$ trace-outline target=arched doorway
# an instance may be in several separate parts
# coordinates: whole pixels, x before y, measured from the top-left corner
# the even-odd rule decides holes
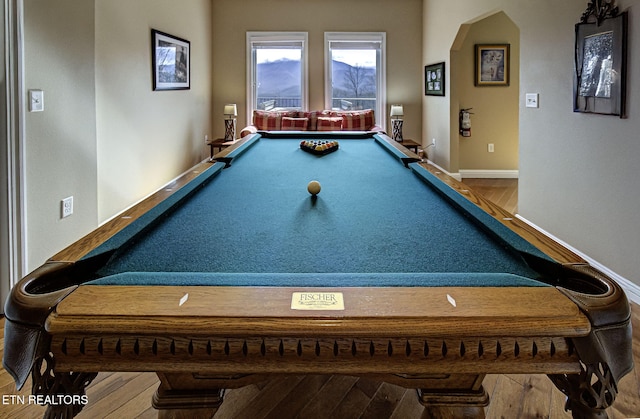
[[[483,16],[461,25],[450,51],[451,73],[451,100],[450,104],[451,132],[451,171],[460,173],[461,177],[518,177],[519,109],[520,35],[518,26],[503,12],[499,11]],[[508,46],[508,61],[506,66],[508,83],[502,84],[476,85],[476,45]],[[471,107],[471,137],[460,136],[458,118],[459,110]]]

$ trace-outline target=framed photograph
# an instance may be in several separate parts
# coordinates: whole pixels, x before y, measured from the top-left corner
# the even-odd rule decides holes
[[[475,86],[508,86],[510,73],[510,44],[477,44],[475,47]]]
[[[574,112],[593,113],[625,117],[626,84],[627,12],[614,17],[606,18],[599,23],[576,23],[574,89]]]
[[[425,95],[441,96],[445,96],[445,62],[425,66]]]
[[[186,40],[152,29],[151,33],[152,37],[152,57],[153,91],[170,90],[181,90],[190,89],[190,42]]]

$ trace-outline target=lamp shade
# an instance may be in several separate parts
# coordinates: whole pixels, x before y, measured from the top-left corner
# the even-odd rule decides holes
[[[403,112],[403,106],[401,105],[391,105],[391,109],[390,114],[391,117],[402,117],[404,113]]]
[[[237,108],[236,104],[228,104],[224,106],[224,115],[229,116],[237,116]]]

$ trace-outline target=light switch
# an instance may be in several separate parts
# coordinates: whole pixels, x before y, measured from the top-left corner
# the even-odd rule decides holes
[[[526,103],[526,107],[531,108],[537,108],[539,107],[538,103],[538,99],[539,97],[538,93],[527,93],[525,96]]]
[[[44,111],[44,97],[43,99],[44,94],[42,90],[36,89],[30,89],[29,92],[29,112],[40,112]]]

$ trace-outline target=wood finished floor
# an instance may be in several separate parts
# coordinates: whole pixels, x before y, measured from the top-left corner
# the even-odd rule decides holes
[[[379,382],[343,376],[313,376],[277,378],[267,382],[227,392],[223,405],[214,417],[218,419],[297,418],[345,418],[402,419],[421,418],[425,409],[418,403],[415,391]],[[485,380],[484,385],[491,398],[491,405],[485,409],[487,418],[570,418],[563,410],[564,397],[544,375],[488,375]],[[100,373],[88,389],[89,403],[77,418],[155,418],[158,414],[151,406],[151,399],[159,381],[154,373]],[[640,306],[633,305],[633,350],[636,369],[621,380],[618,399],[608,413],[611,419],[640,417]],[[464,183],[511,212],[517,212],[517,179],[467,179]],[[44,410],[37,406],[23,406],[16,404],[0,404],[0,418],[41,418]],[[3,368],[0,372],[0,395],[26,395],[30,393],[30,382],[18,393],[9,374]],[[0,333],[0,356],[4,346],[4,335]]]

